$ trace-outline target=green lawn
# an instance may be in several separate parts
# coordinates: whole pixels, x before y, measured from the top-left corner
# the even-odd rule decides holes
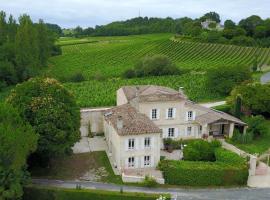
[[[240,144],[230,141],[230,143],[231,143],[244,151],[249,153],[252,154],[262,154],[268,150],[270,149],[270,121],[267,121],[268,129],[268,131],[266,135],[253,141],[252,143],[248,144]]]
[[[51,162],[50,168],[45,168],[37,167],[30,169],[32,177],[39,178],[53,179],[70,180],[80,179],[81,180],[88,180],[105,182],[112,183],[121,184],[122,182],[121,177],[114,174],[107,156],[105,152],[101,151],[99,152],[95,152],[79,154],[75,154],[70,156],[53,159]],[[92,178],[85,178],[85,176],[90,177]]]
[[[155,194],[135,193],[125,192],[121,193],[116,191],[91,190],[81,189],[66,189],[60,188],[44,187],[32,186],[28,186],[24,188],[24,193],[23,200],[155,200],[161,195],[159,194]],[[170,199],[170,195],[166,194],[165,196],[167,200]]]

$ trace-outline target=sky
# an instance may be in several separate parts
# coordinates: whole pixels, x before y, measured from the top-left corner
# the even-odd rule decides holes
[[[82,27],[92,27],[109,23],[113,21],[125,20],[131,18],[140,16],[157,17],[168,17],[178,18],[187,16],[193,18],[197,18],[210,11],[217,11],[221,16],[223,21],[226,19],[231,19],[237,22],[241,19],[254,14],[261,16],[262,18],[266,18],[270,17],[270,0],[0,0],[0,9],[16,17],[25,13],[31,16],[34,21],[41,19],[49,23],[55,23],[64,28],[70,28],[79,25]]]

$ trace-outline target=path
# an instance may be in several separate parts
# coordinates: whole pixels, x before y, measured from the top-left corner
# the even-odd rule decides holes
[[[270,72],[267,73],[263,75],[262,75],[260,80],[262,84],[266,84],[266,83],[270,82]]]
[[[32,184],[38,185],[58,187],[65,188],[76,188],[76,185],[80,184],[82,188],[89,189],[95,189],[113,191],[120,191],[121,187],[123,188],[123,191],[130,192],[156,193],[169,193],[178,200],[215,200],[219,199],[240,200],[269,200],[270,193],[270,189],[254,189],[246,188],[214,189],[196,189],[174,188],[147,188],[131,186],[121,186],[112,184],[100,183],[89,182],[79,181],[81,182],[75,181],[64,181],[52,180],[38,179],[34,179]]]
[[[218,106],[226,104],[226,101],[221,101],[217,102],[213,102],[205,103],[198,104],[205,107],[210,108],[217,106]]]

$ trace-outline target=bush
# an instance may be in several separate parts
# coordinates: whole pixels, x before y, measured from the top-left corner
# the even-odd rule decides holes
[[[267,134],[268,130],[268,125],[267,127],[266,121],[263,116],[259,115],[257,116],[253,116],[245,119],[246,123],[247,121],[248,127],[247,132],[251,133],[254,137],[255,138],[261,137],[266,134]]]
[[[247,132],[246,134],[241,133],[237,130],[235,130],[232,138],[232,141],[237,143],[244,144],[248,144],[252,142],[254,137],[252,133],[251,132]]]
[[[230,114],[231,106],[227,104],[223,104],[225,105],[215,106],[214,109],[216,110],[224,112]]]
[[[70,77],[69,80],[71,82],[81,82],[85,81],[85,78],[82,73],[76,73]]]
[[[219,148],[221,145],[219,141],[214,141],[210,143],[206,141],[202,140],[198,140],[191,142],[185,147],[183,152],[184,156],[184,160],[193,161],[215,161],[215,155],[214,153],[216,148]]]
[[[142,186],[147,187],[154,187],[158,186],[158,184],[156,180],[152,177],[148,176],[145,176],[145,178],[143,182],[142,183],[141,182]]]
[[[248,174],[248,170],[245,159],[233,153],[220,148],[217,148],[215,151],[216,162],[188,161],[182,161],[164,160],[159,163],[159,167],[163,172],[166,184],[169,184],[187,186],[222,186],[241,185],[245,185],[247,182]]]
[[[83,190],[85,189],[80,190],[72,189],[54,188],[38,187],[34,186],[24,187],[24,193],[23,200],[78,200],[131,200],[156,200],[159,196],[159,194],[152,194],[134,193],[130,193],[122,192],[124,193],[108,191],[94,190]]]
[[[207,74],[207,84],[209,88],[218,93],[224,95],[228,95],[235,86],[247,80],[251,80],[251,73],[248,67],[244,66],[220,66],[220,67],[208,71]]]
[[[155,76],[172,75],[176,75],[180,74],[180,71],[175,64],[172,63],[170,59],[166,56],[162,55],[156,55],[152,56],[148,56],[142,59],[137,63],[135,65],[134,69],[128,69],[128,70],[124,72],[123,76],[126,78],[138,77]]]

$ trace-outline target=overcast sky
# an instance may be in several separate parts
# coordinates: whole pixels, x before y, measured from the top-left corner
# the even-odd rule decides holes
[[[123,20],[139,16],[139,12],[142,16],[155,17],[165,17],[169,16],[174,18],[178,18],[186,16],[194,18],[202,16],[205,13],[211,11],[215,11],[219,13],[223,20],[229,18],[237,21],[253,14],[259,15],[263,18],[267,18],[270,17],[270,0],[0,0],[0,10],[5,10],[8,14],[12,14],[17,17],[22,13],[26,13],[30,15],[34,21],[41,19],[40,18],[47,22],[58,24],[63,27],[74,27],[78,25],[85,27],[105,24],[117,20]]]

